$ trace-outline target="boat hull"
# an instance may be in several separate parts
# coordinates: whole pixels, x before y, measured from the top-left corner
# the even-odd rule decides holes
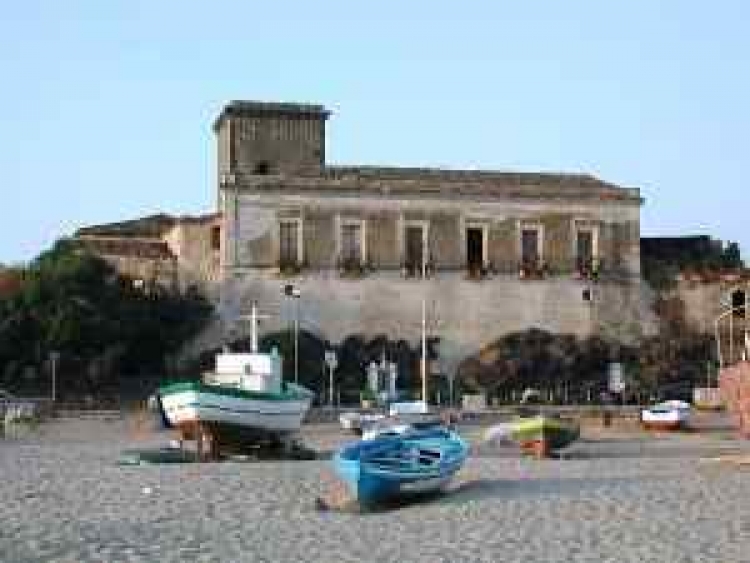
[[[251,442],[269,437],[292,433],[298,431],[311,402],[311,395],[303,392],[296,392],[276,395],[241,392],[198,383],[190,385],[182,384],[161,389],[158,394],[164,416],[170,425],[180,430],[185,438],[192,439],[196,431],[200,427],[210,432],[213,438],[221,444]]]
[[[357,443],[346,447],[339,451],[334,458],[334,467],[338,475],[346,485],[351,496],[362,505],[373,505],[396,499],[438,492],[446,487],[464,463],[469,447],[453,432],[425,432],[407,436],[390,436]]]
[[[662,431],[675,431],[684,430],[686,427],[686,423],[681,421],[642,421],[642,427],[647,430]]]
[[[677,410],[666,412],[656,412],[648,410],[644,410],[641,414],[641,424],[643,428],[648,430],[669,431],[675,431],[687,429],[689,419],[688,414]]]
[[[566,447],[578,438],[580,434],[578,425],[572,422],[544,416],[540,416],[520,420],[515,423],[511,431],[511,438],[516,441],[524,452],[533,454],[539,457],[545,457],[555,450]]]

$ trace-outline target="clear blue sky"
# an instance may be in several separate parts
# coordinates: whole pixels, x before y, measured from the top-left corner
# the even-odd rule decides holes
[[[83,225],[135,217],[152,212],[196,213],[212,209],[214,145],[210,124],[225,100],[248,99],[320,102],[334,110],[328,129],[328,156],[330,162],[585,172],[622,185],[640,187],[647,201],[641,217],[644,235],[704,233],[738,241],[750,257],[750,142],[750,1],[497,1],[259,2],[99,0],[35,2],[31,0],[4,4],[0,30],[0,175],[5,207],[0,227],[0,263],[28,260],[53,241]]]

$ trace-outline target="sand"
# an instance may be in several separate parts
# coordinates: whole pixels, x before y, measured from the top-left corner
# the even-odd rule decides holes
[[[572,447],[565,459],[536,460],[520,459],[512,448],[477,447],[448,494],[423,502],[368,514],[324,512],[315,509],[315,498],[329,491],[332,481],[329,461],[226,461],[218,463],[125,467],[116,465],[122,449],[167,444],[170,435],[152,432],[147,425],[126,417],[107,420],[61,420],[46,424],[33,433],[0,440],[0,562],[211,562],[271,561],[496,562],[747,562],[750,558],[750,467],[720,460],[750,454],[749,445],[723,434],[648,437],[639,433],[599,434]],[[329,451],[348,438],[333,425],[308,425],[303,432],[307,444]],[[478,435],[474,427],[466,435]]]

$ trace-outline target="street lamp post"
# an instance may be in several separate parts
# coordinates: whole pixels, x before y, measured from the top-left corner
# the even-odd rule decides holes
[[[301,295],[300,289],[290,284],[284,286],[283,292],[288,297],[292,297],[295,301],[294,333],[294,370],[295,384],[297,384],[299,379],[299,299]]]
[[[332,409],[334,402],[334,371],[338,365],[336,352],[333,350],[326,350],[324,356],[326,365],[328,366],[329,372],[329,404]]]
[[[49,352],[49,356],[51,365],[51,386],[52,384],[51,393],[51,399],[53,403],[56,401],[56,366],[60,356],[60,353],[56,351]]]

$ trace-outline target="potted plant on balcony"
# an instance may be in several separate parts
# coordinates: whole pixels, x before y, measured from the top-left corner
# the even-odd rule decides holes
[[[597,281],[600,273],[601,261],[595,257],[587,259],[578,259],[576,263],[576,278],[584,280]]]
[[[340,277],[345,278],[359,278],[365,275],[367,269],[366,265],[361,262],[361,260],[354,258],[341,258],[337,261],[337,265]]]
[[[547,272],[547,265],[537,260],[528,260],[523,262],[522,262],[519,268],[519,277],[522,279],[540,279],[544,278]]]

